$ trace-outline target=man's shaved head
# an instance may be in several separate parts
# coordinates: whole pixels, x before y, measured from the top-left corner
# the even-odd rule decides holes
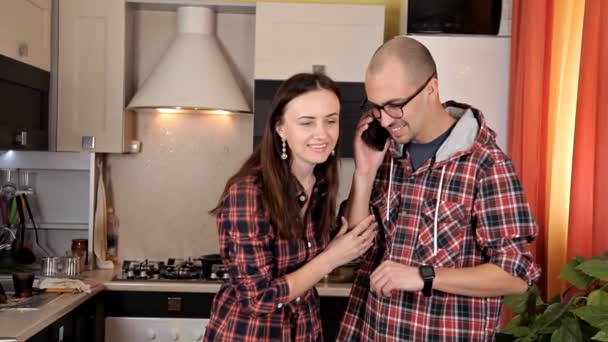
[[[407,81],[413,85],[418,85],[425,81],[432,73],[436,73],[436,65],[428,49],[422,44],[416,40],[405,36],[398,36],[391,39],[378,48],[371,60],[367,71],[370,75],[382,70],[388,60],[399,62],[404,68],[406,74],[404,76]]]

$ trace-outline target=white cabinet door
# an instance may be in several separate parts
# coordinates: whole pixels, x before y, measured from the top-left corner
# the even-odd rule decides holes
[[[57,125],[57,151],[74,151],[89,150],[97,152],[122,152],[124,144],[124,127],[125,123],[124,104],[125,37],[126,6],[124,0],[60,0],[59,6],[58,106]],[[84,147],[83,141],[94,144]]]
[[[384,6],[380,5],[311,4],[283,3],[274,3],[258,2],[256,11],[255,79],[283,80],[298,72],[313,72],[313,65],[324,65],[326,74],[337,81],[350,82],[364,82],[365,69],[373,53],[383,43],[384,27]]]
[[[0,3],[0,54],[1,54],[48,71],[50,70],[50,37],[51,0],[2,0]]]

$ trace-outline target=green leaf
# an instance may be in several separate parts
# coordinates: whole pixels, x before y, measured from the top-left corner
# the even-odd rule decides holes
[[[512,311],[519,314],[523,313],[526,309],[526,304],[528,297],[532,295],[532,286],[525,293],[517,295],[513,295],[505,296],[503,303]]]
[[[603,306],[604,307],[608,308],[608,293],[607,291],[598,289],[591,292],[587,298],[587,305]]]
[[[608,342],[608,333],[604,331],[599,331],[598,333],[594,335],[591,339],[593,340],[605,342]]]
[[[525,308],[521,315],[521,324],[526,326],[530,324],[535,321],[536,317],[537,308],[537,304],[540,297],[540,290],[534,284],[529,290],[530,295],[527,298],[525,304]],[[541,302],[542,304],[542,299]]]
[[[600,329],[608,331],[608,306],[601,305],[588,305],[575,309],[573,312],[579,317],[593,326]]]
[[[559,276],[560,278],[565,280],[579,289],[585,289],[595,280],[588,275],[577,268],[583,261],[582,257],[575,257],[566,264],[563,268]]]
[[[532,331],[529,327],[525,326],[511,326],[502,331],[502,333],[511,335],[517,337],[524,337],[530,335]]]
[[[556,303],[548,306],[544,312],[536,318],[533,324],[533,329],[540,329],[544,327],[549,327],[558,328],[560,320],[558,317],[564,305],[560,303]],[[544,329],[539,332],[544,333],[549,333]],[[555,329],[551,330],[551,334]]]
[[[517,315],[510,319],[510,320],[506,326],[505,329],[512,327],[516,327],[521,325],[521,316],[519,315]]]
[[[575,267],[577,270],[581,271],[587,275],[596,278],[600,279],[604,281],[608,281],[608,259],[592,259],[587,261],[586,261]]]
[[[553,333],[551,338],[551,342],[569,342],[582,341],[583,337],[578,320],[574,317],[568,316],[563,319],[560,327]]]

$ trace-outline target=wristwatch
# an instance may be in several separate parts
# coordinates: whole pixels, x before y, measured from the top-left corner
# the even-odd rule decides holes
[[[424,282],[424,286],[422,290],[423,295],[429,297],[427,296],[431,296],[432,292],[433,279],[435,278],[435,274],[433,266],[429,265],[423,265],[419,267],[419,273],[421,277]]]

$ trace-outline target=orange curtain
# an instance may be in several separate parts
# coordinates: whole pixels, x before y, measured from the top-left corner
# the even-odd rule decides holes
[[[605,252],[608,248],[608,167],[608,5],[608,0],[586,0],[583,27],[583,34],[574,143],[568,237],[568,257],[579,255],[587,257]]]
[[[552,30],[554,0],[537,0],[533,1],[515,0],[513,4],[512,25],[510,96],[509,103],[509,129],[508,152],[513,161],[525,191],[533,213],[539,225],[539,235],[532,248],[535,260],[542,268],[546,263],[545,226],[547,149],[549,93],[550,87]],[[546,280],[544,273],[538,285],[543,289]]]

